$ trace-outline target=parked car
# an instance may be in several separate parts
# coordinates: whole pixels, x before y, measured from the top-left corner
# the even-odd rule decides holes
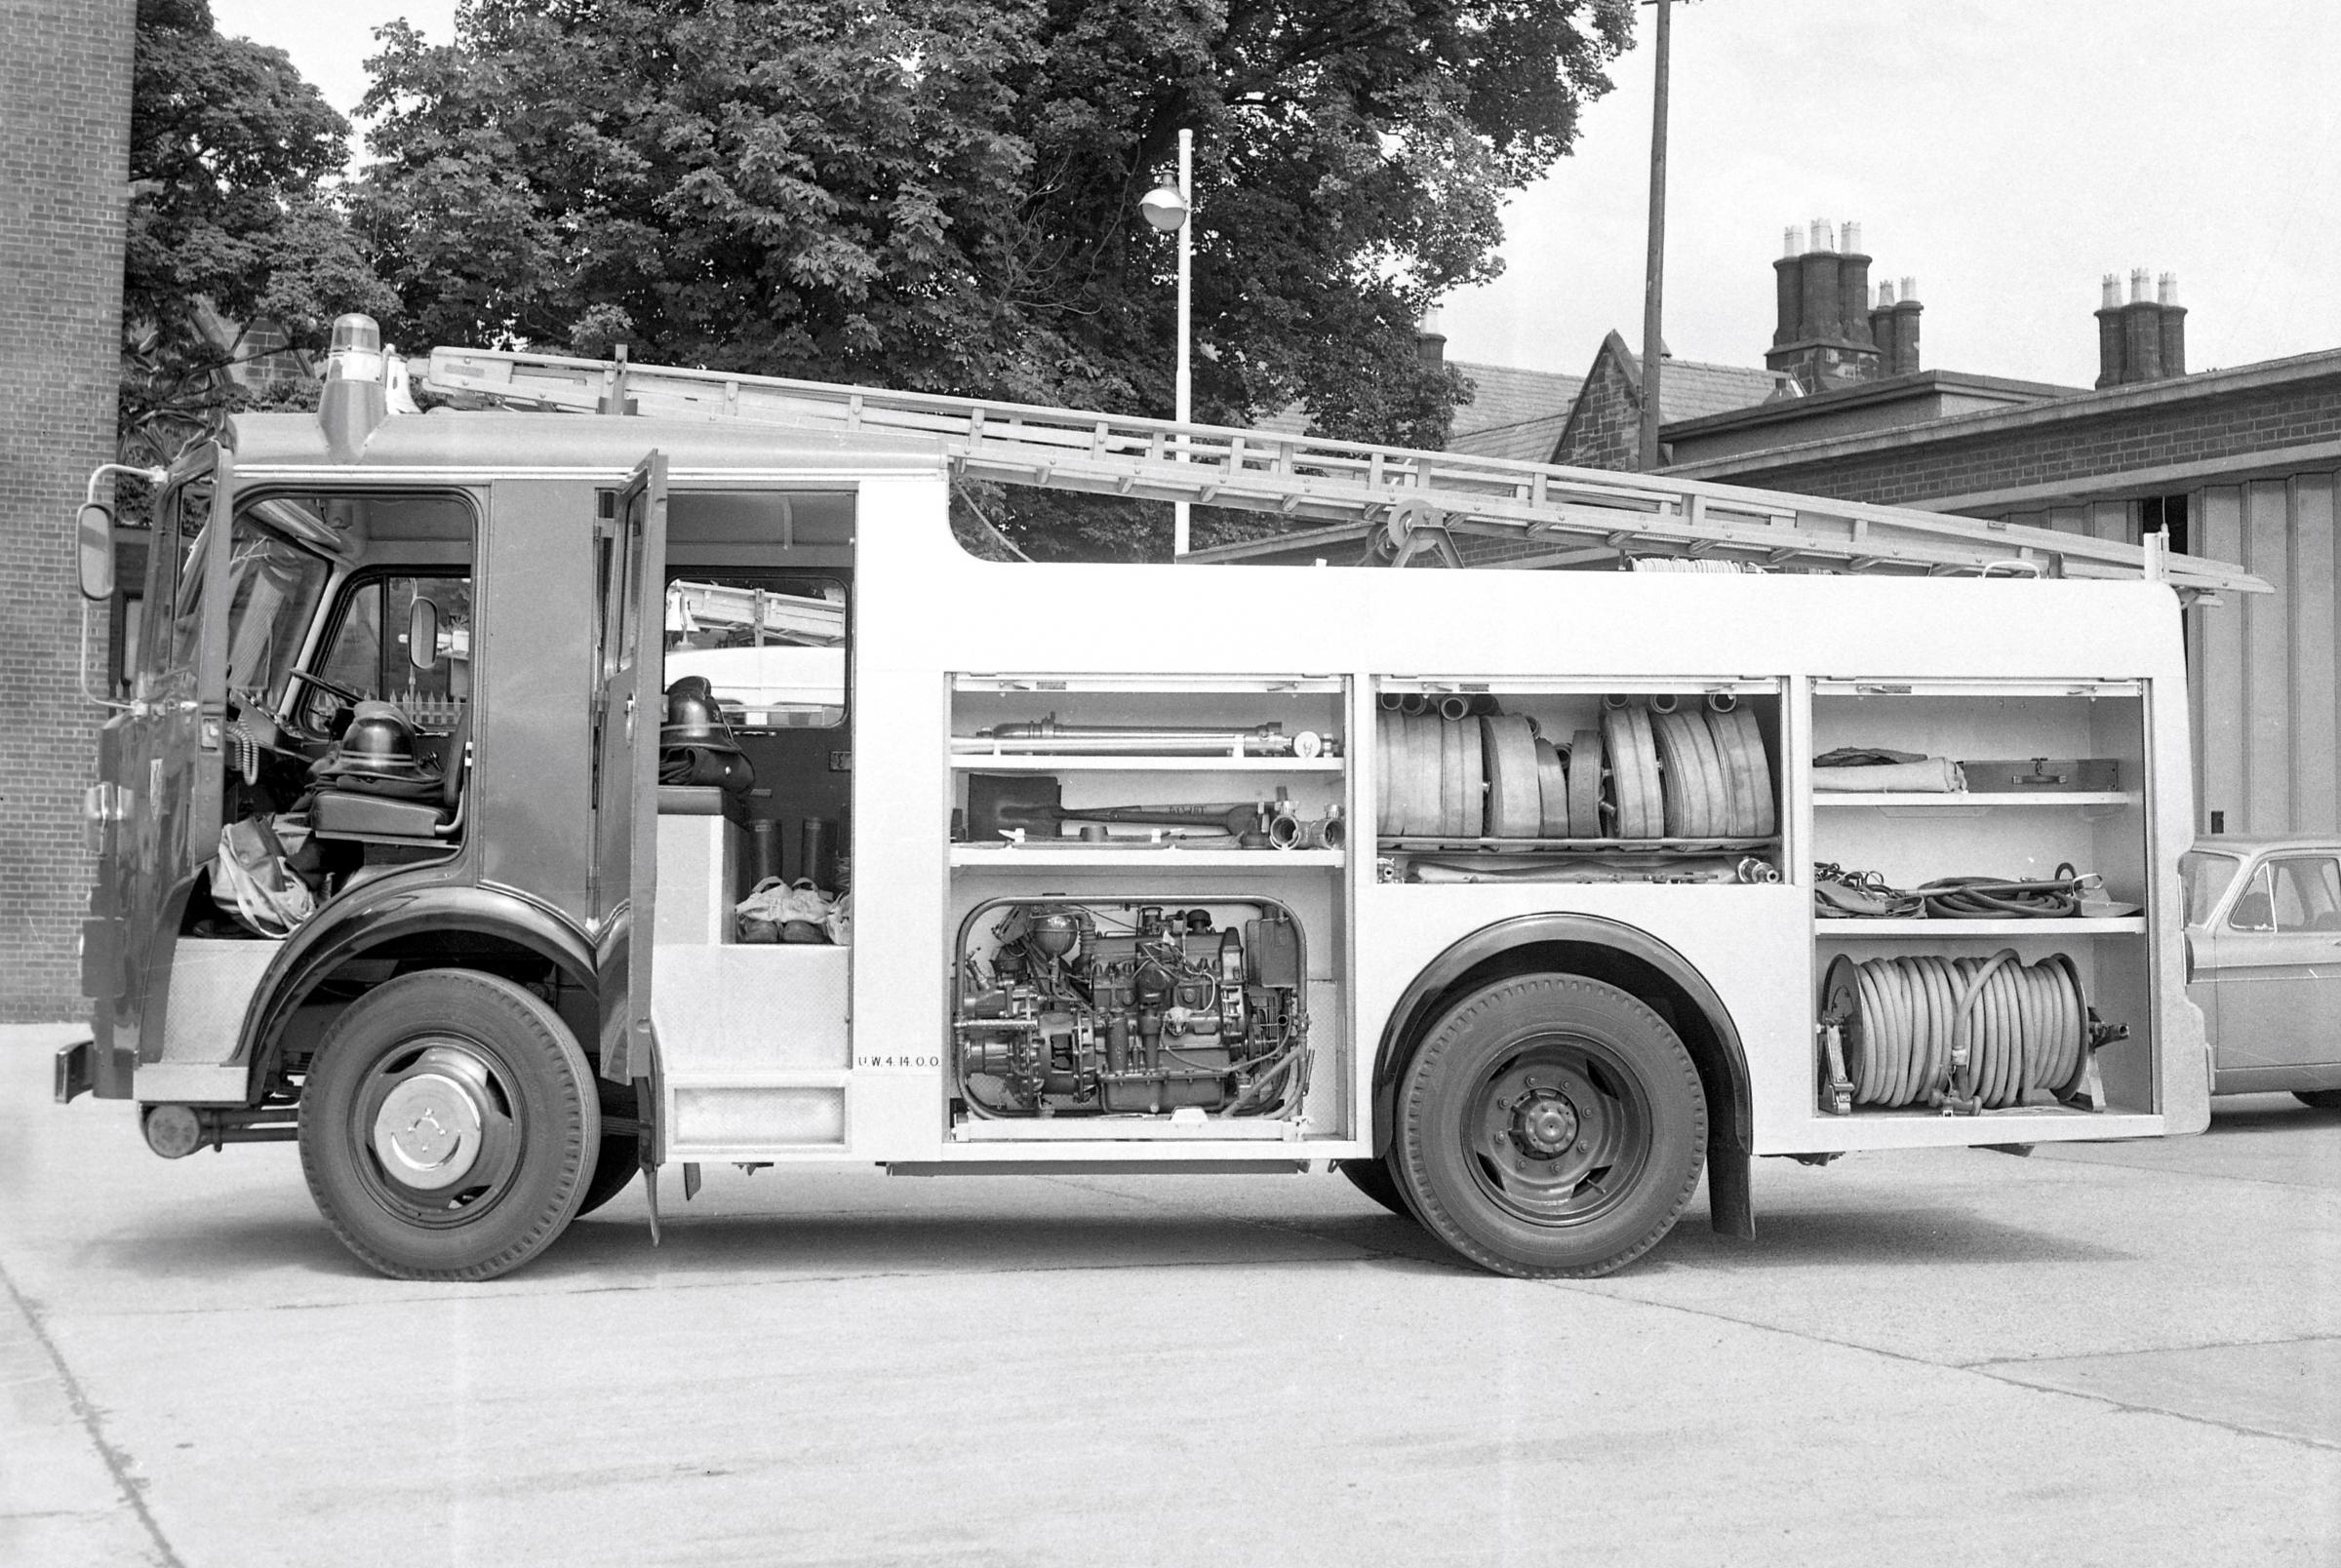
[[[2244,840],[2220,838],[2201,841],[2181,860],[2191,997],[2203,1011],[2214,1056],[2214,1094],[2287,1090],[2313,1108],[2341,1111],[2341,839]]]

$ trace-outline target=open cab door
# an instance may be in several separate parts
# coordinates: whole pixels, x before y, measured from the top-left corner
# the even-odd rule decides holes
[[[652,1106],[655,1056],[651,1011],[659,727],[663,717],[662,653],[663,568],[667,527],[667,458],[655,451],[635,471],[617,497],[615,529],[601,553],[602,654],[595,721],[595,851],[592,909],[596,929],[603,1078],[637,1088],[639,1104]]]
[[[151,1002],[168,968],[169,946],[194,880],[215,853],[221,824],[234,487],[230,451],[214,447],[198,464],[176,475],[157,504],[132,705],[110,717],[99,738],[99,783],[91,791],[86,812],[96,830],[98,858],[90,919],[83,929],[83,990],[93,1000],[97,1093],[126,1098],[137,1064],[159,1053],[160,1039],[141,1041],[142,1027],[161,1022]]]

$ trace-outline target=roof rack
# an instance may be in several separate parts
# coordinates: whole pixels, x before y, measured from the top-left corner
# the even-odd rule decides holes
[[[1946,575],[2003,574],[2103,578],[2162,577],[2191,599],[2224,591],[2270,592],[2268,583],[2228,564],[2163,552],[2158,536],[2144,547],[1945,513],[1861,504],[1651,475],[1611,472],[993,401],[523,352],[435,348],[423,383],[434,392],[519,408],[755,422],[924,437],[938,442],[955,472],[970,479],[1273,513],[1296,523],[1367,529],[1367,563],[1463,565],[1456,536],[1483,536],[1550,546],[1533,564],[1559,567],[1637,555],[1732,561],[1768,568]]]

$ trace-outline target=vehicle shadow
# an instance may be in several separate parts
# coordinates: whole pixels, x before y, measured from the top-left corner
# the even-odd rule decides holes
[[[875,1210],[861,1203],[747,1212],[667,1206],[656,1246],[638,1192],[574,1225],[544,1253],[493,1288],[628,1288],[705,1281],[1162,1268],[1359,1266],[1405,1273],[1473,1271],[1420,1226],[1368,1206],[1347,1214],[1311,1201],[1287,1212],[1253,1202],[1239,1212],[1150,1205],[1110,1212],[1051,1213],[998,1200],[973,1209],[940,1196]],[[1702,1194],[1660,1244],[1627,1271],[1689,1269],[1716,1272],[2116,1262],[2135,1255],[2094,1239],[2026,1229],[1945,1204],[1762,1210],[1753,1242],[1713,1233]],[[271,1275],[371,1281],[379,1277],[344,1247],[317,1215],[289,1208],[271,1213],[187,1216],[170,1233],[92,1238],[81,1245],[83,1268],[135,1279],[260,1283]]]
[[[1689,1211],[1651,1256],[1665,1265],[1715,1271],[1755,1271],[1820,1268],[1939,1267],[1946,1264],[2085,1264],[2131,1261],[2139,1255],[2080,1235],[2054,1234],[2000,1222],[1968,1210],[1938,1205],[1759,1211],[1754,1240],[1742,1240],[1714,1233],[1703,1212]]]

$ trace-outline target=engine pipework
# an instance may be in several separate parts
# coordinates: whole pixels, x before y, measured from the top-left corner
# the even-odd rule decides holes
[[[1292,1116],[1305,1098],[1308,1062],[1304,951],[1299,923],[1274,900],[1245,899],[1183,908],[1138,900],[992,901],[971,913],[960,931],[952,1034],[956,1093],[977,1117],[1154,1116],[1199,1110],[1208,1116]]]

